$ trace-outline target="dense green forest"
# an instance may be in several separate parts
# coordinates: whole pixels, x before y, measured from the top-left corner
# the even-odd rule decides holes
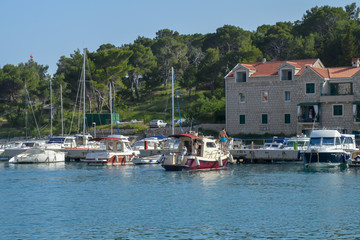
[[[353,3],[343,8],[327,6],[315,7],[307,11],[300,20],[293,22],[279,22],[274,25],[262,25],[252,32],[236,26],[226,25],[218,28],[215,33],[186,35],[181,35],[176,31],[168,29],[158,30],[154,39],[139,36],[133,43],[120,46],[109,44],[103,44],[94,52],[86,52],[86,113],[108,113],[110,108],[109,93],[111,87],[114,100],[115,112],[120,114],[121,121],[130,120],[134,118],[147,122],[156,117],[160,117],[168,121],[171,113],[170,95],[172,72],[170,68],[174,67],[177,94],[182,117],[216,123],[225,122],[224,76],[239,62],[249,62],[260,61],[265,58],[269,61],[295,59],[320,58],[325,65],[329,67],[350,65],[351,58],[360,56],[360,29],[359,8]],[[76,132],[80,129],[81,110],[75,100],[80,94],[79,81],[81,77],[83,61],[83,50],[77,49],[69,57],[61,56],[57,64],[58,68],[53,77],[47,73],[48,66],[40,65],[32,60],[16,65],[4,65],[0,70],[0,108],[3,127],[17,129],[12,135],[24,135],[25,111],[29,122],[30,133],[34,136],[38,135],[37,125],[42,136],[50,132],[50,91],[49,84],[52,83],[52,98],[55,134],[61,134],[61,120],[60,107],[63,102],[65,133]],[[71,124],[73,119],[78,123]],[[27,111],[24,110],[27,102]],[[25,83],[27,91],[25,95]]]

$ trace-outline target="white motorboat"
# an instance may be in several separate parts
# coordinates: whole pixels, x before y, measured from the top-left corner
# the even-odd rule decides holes
[[[20,163],[48,163],[65,162],[65,152],[64,152],[57,150],[52,150],[40,148],[31,148],[22,153],[19,154],[13,157],[9,160],[9,163],[15,163],[13,164]]]
[[[123,138],[120,136],[109,136],[107,137],[101,137],[92,140],[95,141],[105,141],[106,149],[100,151],[87,153],[85,159],[80,161],[85,162],[89,164],[114,165],[124,165],[133,164],[132,159],[140,154],[139,151],[133,150],[130,145],[128,138]]]
[[[8,159],[9,159],[19,154],[24,152],[29,149],[34,148],[42,148],[45,146],[46,142],[45,140],[29,140],[22,142],[18,142],[9,146],[5,148],[1,155],[1,158]]]
[[[212,139],[204,137],[200,137],[192,134],[179,134],[170,136],[170,137],[179,138],[180,140],[180,144],[176,152],[171,152],[165,156],[161,162],[161,166],[167,170],[173,171],[190,170],[207,170],[224,169],[229,161],[233,161],[229,151],[221,151],[220,146],[216,143],[216,139]]]
[[[355,139],[355,135],[349,134],[341,134],[336,130],[313,130],[310,136],[310,142],[308,148],[303,152],[305,166],[318,168],[323,167],[336,167],[347,163],[347,160],[350,159],[352,152],[360,150],[356,148]]]

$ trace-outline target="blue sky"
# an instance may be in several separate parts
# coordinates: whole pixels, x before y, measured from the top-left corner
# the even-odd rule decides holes
[[[17,64],[28,61],[32,53],[35,61],[40,64],[49,66],[48,74],[55,74],[57,67],[57,63],[61,56],[69,57],[75,50],[87,48],[91,51],[96,51],[100,45],[110,43],[116,46],[133,42],[139,36],[154,38],[157,31],[166,28],[177,31],[181,34],[212,33],[226,24],[240,27],[246,30],[254,31],[259,26],[266,24],[274,24],[280,21],[292,21],[301,20],[305,12],[315,6],[322,6],[327,5],[339,7],[343,7],[356,1],[340,0],[304,0],[300,1],[288,0],[259,0],[255,1],[231,0],[216,1],[212,0],[109,0],[26,0],[2,0],[0,4],[0,21],[1,25],[0,50],[0,68],[7,64]]]

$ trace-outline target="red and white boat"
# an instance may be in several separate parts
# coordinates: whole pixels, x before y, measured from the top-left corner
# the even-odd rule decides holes
[[[103,151],[91,152],[88,153],[83,161],[89,164],[113,165],[133,165],[131,160],[136,156],[140,154],[139,151],[134,151],[131,147],[128,139],[120,136],[110,136],[106,137],[102,137],[91,140],[96,141],[105,141],[105,146],[107,147]]]
[[[171,171],[192,170],[209,170],[224,169],[229,161],[231,161],[232,157],[228,151],[222,151],[217,143],[215,139],[206,138],[197,136],[192,134],[180,134],[174,135],[168,137],[180,138],[180,142],[179,146],[176,152],[172,152],[167,155],[165,155],[160,165],[167,170]]]

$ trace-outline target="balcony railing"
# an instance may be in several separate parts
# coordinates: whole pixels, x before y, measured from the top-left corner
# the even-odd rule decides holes
[[[304,116],[298,116],[298,123],[312,123],[316,122],[315,123],[319,122],[319,118],[317,117],[316,116],[315,120],[307,118]]]

